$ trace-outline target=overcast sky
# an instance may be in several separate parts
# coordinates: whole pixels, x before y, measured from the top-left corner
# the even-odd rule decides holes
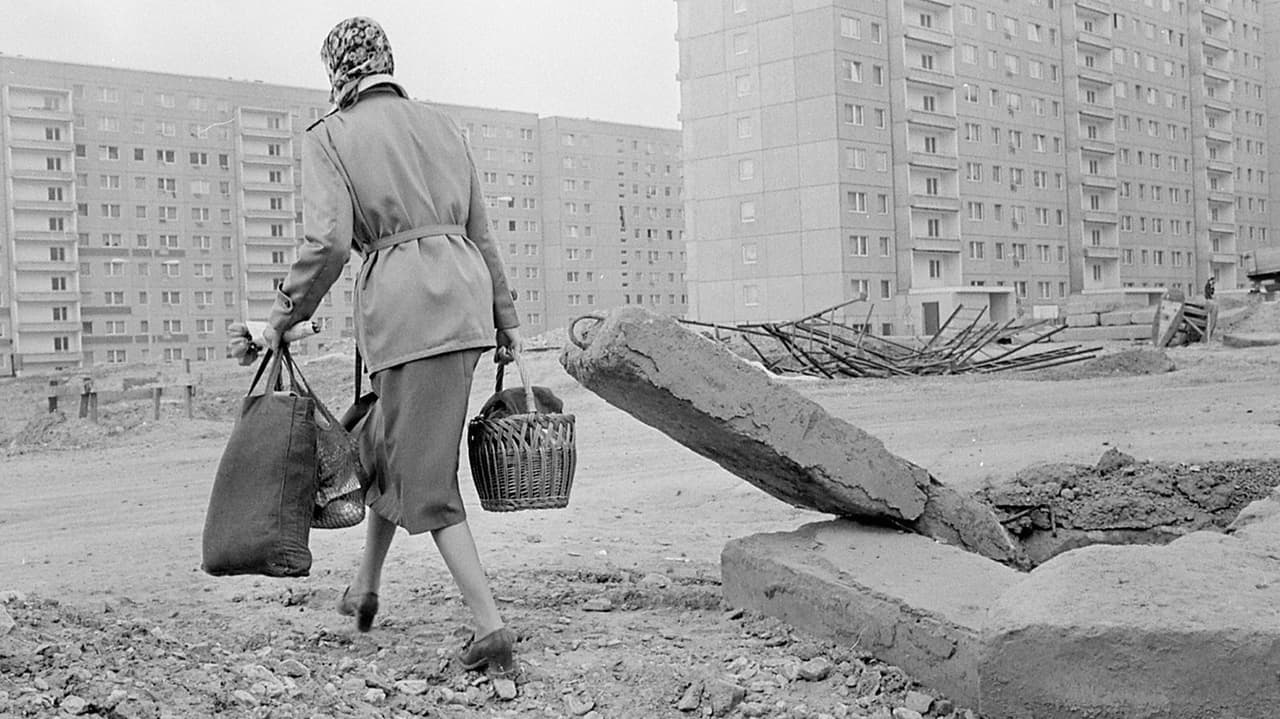
[[[396,75],[414,97],[436,101],[676,128],[679,99],[677,82],[676,4],[669,0],[325,0],[0,0],[0,52],[35,58],[322,88],[328,87],[318,48],[330,27],[351,14],[373,16],[388,33],[396,60]]]

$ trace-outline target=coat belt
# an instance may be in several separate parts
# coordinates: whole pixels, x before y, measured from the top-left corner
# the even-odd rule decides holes
[[[373,240],[369,245],[370,251],[376,251],[388,248],[402,243],[427,237],[452,234],[466,236],[466,229],[460,225],[424,225]]]

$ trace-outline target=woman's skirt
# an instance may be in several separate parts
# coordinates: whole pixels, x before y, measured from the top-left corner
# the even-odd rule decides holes
[[[373,512],[415,534],[455,525],[467,519],[458,484],[460,442],[466,423],[472,378],[481,350],[463,350],[416,360],[376,372],[370,377],[378,399],[359,432],[362,461],[374,469],[372,480],[364,499]]]

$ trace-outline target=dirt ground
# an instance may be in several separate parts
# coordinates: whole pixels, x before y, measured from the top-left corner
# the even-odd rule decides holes
[[[484,679],[456,671],[447,660],[465,626],[465,610],[428,538],[400,535],[389,556],[375,631],[361,635],[331,607],[354,570],[362,543],[362,529],[312,532],[313,572],[307,579],[212,578],[199,571],[200,536],[210,483],[249,372],[226,364],[200,370],[195,419],[187,420],[180,400],[166,400],[161,421],[151,420],[149,400],[102,404],[99,424],[44,415],[45,379],[0,381],[0,562],[0,601],[17,623],[7,634],[0,615],[0,716],[94,715],[120,717],[254,716],[266,717],[429,716],[665,717],[669,716],[890,717],[889,710],[913,707],[925,716],[949,716],[953,706],[901,673],[844,647],[808,640],[767,619],[732,611],[720,601],[718,555],[726,540],[755,532],[786,531],[824,516],[783,505],[578,387],[559,367],[554,351],[531,354],[534,382],[551,387],[577,417],[580,458],[571,506],[564,510],[491,515],[479,509],[464,466],[462,477],[474,532],[508,622],[518,630],[524,671],[516,700],[502,702]],[[1093,464],[1110,447],[1142,460],[1190,464],[1278,458],[1280,354],[1269,348],[1231,349],[1212,343],[1168,350],[1175,371],[1134,375],[1129,362],[1057,373],[849,381],[785,380],[832,412],[881,438],[888,448],[966,491],[1008,485],[1020,471],[1042,462]],[[347,355],[337,352],[311,357],[303,367],[314,386],[340,411],[349,392]],[[486,364],[471,397],[476,409],[492,389]],[[1106,346],[1108,356],[1129,346]]]

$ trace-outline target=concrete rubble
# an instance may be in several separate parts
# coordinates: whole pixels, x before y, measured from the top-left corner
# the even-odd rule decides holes
[[[685,328],[672,319],[638,308],[616,310],[577,339],[584,346],[568,345],[560,359],[570,375],[602,398],[784,502],[837,515],[898,525],[1000,561],[1018,562],[1019,552],[987,506],[937,481],[924,469],[889,452],[880,440],[826,412],[822,407],[717,344]]]

